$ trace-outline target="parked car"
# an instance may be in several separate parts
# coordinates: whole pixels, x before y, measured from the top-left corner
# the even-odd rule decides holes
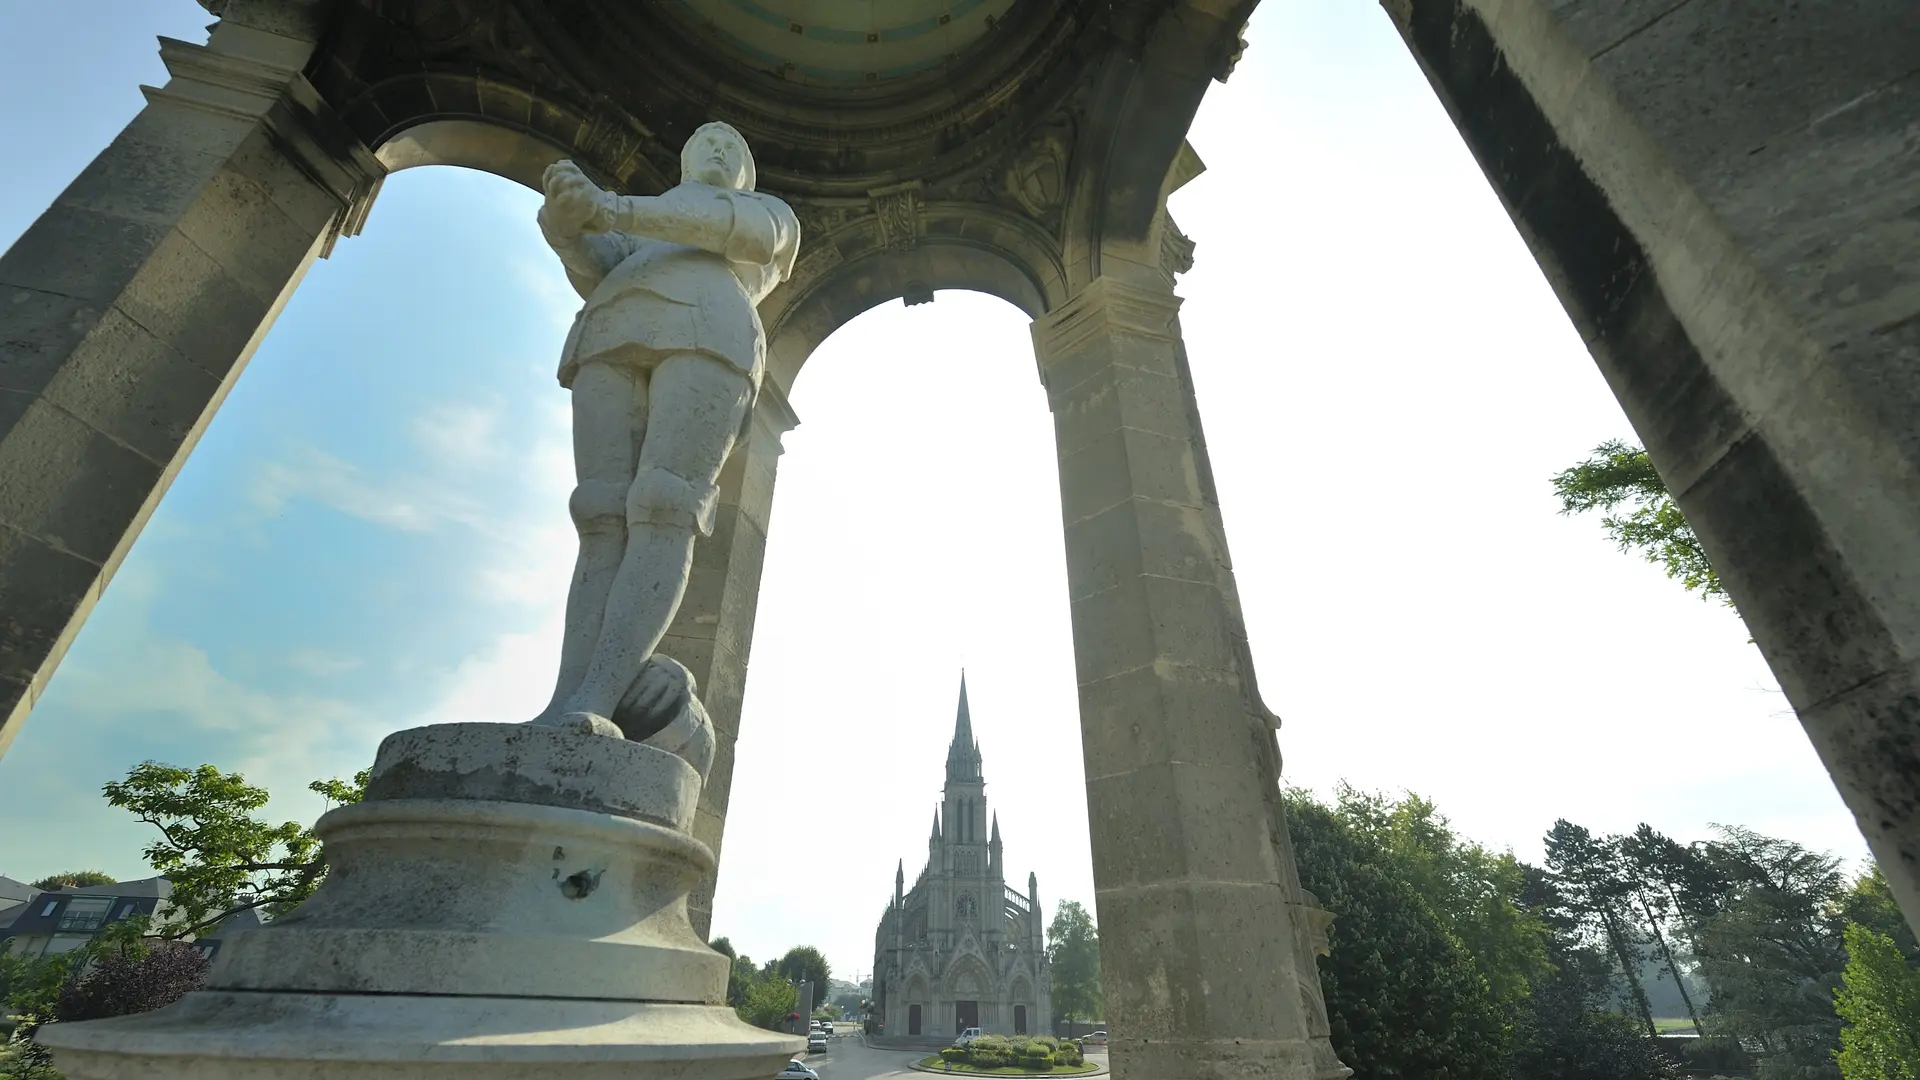
[[[1108,1045],[1108,1033],[1104,1030],[1099,1030],[1091,1033],[1080,1040],[1083,1045],[1093,1045],[1104,1046]]]
[[[796,1059],[789,1062],[787,1066],[777,1075],[776,1080],[820,1080],[819,1075],[816,1071],[802,1061]]]
[[[807,1046],[808,1053],[828,1051],[828,1035],[823,1032],[816,1031],[809,1036]]]
[[[955,1041],[953,1045],[962,1048],[970,1047],[973,1041],[979,1038],[983,1032],[977,1027],[969,1027],[962,1031]]]

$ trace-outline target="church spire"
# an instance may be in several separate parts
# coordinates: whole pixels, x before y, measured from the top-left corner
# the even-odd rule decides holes
[[[940,809],[937,805],[934,811],[932,828],[930,840],[936,841],[941,838],[941,828]]]
[[[993,815],[992,821],[990,845],[997,849],[1002,845],[996,811]]]
[[[955,727],[947,761],[947,775],[949,780],[965,780],[976,781],[981,779],[981,757],[977,740],[972,731],[964,670],[961,680]]]

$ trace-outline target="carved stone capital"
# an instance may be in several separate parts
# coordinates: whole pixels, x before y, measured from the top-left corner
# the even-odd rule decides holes
[[[776,454],[784,453],[783,440],[784,434],[799,425],[799,420],[783,391],[770,379],[765,379],[762,383],[755,401],[752,420],[754,437],[758,438],[763,436],[768,439]]]
[[[289,158],[338,202],[340,209],[321,244],[320,257],[328,256],[339,237],[358,235],[388,170],[350,130],[300,71],[312,49],[311,43],[237,26],[220,26],[211,44],[205,46],[162,37],[160,55],[172,78],[162,87],[142,87],[148,101],[266,125]]]
[[[1052,362],[1073,355],[1091,343],[1115,335],[1174,343],[1178,337],[1174,324],[1182,300],[1169,289],[1146,288],[1107,275],[1095,279],[1064,305],[1033,322],[1032,332],[1036,353],[1043,370]]]

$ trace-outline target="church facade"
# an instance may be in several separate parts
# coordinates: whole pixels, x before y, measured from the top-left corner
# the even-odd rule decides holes
[[[875,940],[874,1012],[886,1036],[952,1036],[972,1027],[999,1034],[1046,1034],[1051,1030],[1051,980],[1045,954],[1044,925],[1034,873],[1028,873],[1024,894],[1007,886],[997,816],[988,813],[979,744],[973,735],[963,676],[953,738],[948,753],[943,798],[934,816],[927,863],[908,890],[902,863],[897,871],[894,893],[880,921]]]

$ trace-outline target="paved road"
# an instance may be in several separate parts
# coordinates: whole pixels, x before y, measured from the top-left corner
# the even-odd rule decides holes
[[[845,1033],[829,1040],[829,1050],[824,1053],[816,1052],[798,1056],[821,1075],[821,1080],[868,1080],[881,1077],[912,1077],[918,1080],[928,1080],[926,1075],[910,1070],[910,1064],[931,1052],[926,1050],[910,1051],[880,1050],[866,1047],[859,1036],[855,1025],[841,1025],[840,1030]]]
[[[840,1024],[838,1037],[830,1039],[828,1052],[796,1055],[820,1074],[822,1080],[874,1080],[878,1078],[912,1078],[916,1080],[932,1080],[930,1074],[916,1072],[910,1068],[911,1063],[930,1054],[930,1050],[883,1050],[867,1047],[857,1033],[857,1025]],[[1105,1053],[1089,1054],[1089,1059],[1105,1065]]]

